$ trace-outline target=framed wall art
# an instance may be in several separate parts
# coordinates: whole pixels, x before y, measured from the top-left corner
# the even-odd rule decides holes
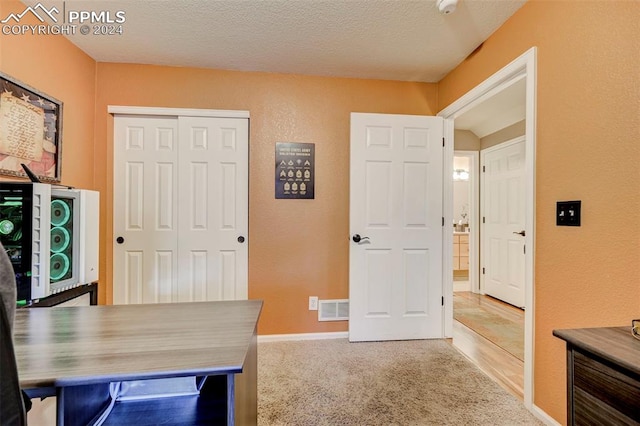
[[[14,79],[0,72],[0,174],[17,177],[27,177],[22,167],[23,163],[43,182],[60,183],[61,163],[62,110],[62,102]]]
[[[276,142],[275,165],[275,199],[315,199],[315,143]]]

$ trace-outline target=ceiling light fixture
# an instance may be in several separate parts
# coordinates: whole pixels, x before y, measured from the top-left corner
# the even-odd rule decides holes
[[[449,14],[455,11],[458,1],[459,0],[436,0],[436,4],[440,13],[445,14]]]
[[[468,181],[469,179],[469,172],[463,169],[455,169],[453,173],[453,180],[456,181]]]

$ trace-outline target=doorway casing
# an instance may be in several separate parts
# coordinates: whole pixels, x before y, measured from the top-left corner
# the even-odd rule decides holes
[[[455,157],[466,157],[469,161],[469,208],[468,213],[469,235],[469,275],[468,279],[471,292],[477,293],[481,293],[479,272],[479,228],[480,230],[479,212],[479,151],[456,150],[454,153]]]
[[[534,304],[535,202],[535,177],[536,79],[537,49],[533,47],[527,51],[437,114],[445,119],[444,135],[447,141],[444,152],[443,209],[445,223],[453,223],[453,190],[454,120],[482,102],[492,97],[524,78],[526,79],[525,118],[525,173],[526,177],[525,196],[525,244],[527,248],[525,256],[525,327],[524,356],[524,404],[529,410],[534,411],[533,402]],[[445,297],[444,322],[444,336],[451,337],[453,330],[453,277],[443,275],[443,293]],[[453,232],[443,232],[443,253],[451,253],[453,249]],[[443,256],[443,271],[452,271],[452,260],[450,256]]]

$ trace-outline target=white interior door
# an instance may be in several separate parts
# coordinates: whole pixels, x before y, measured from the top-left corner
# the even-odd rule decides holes
[[[178,202],[179,207],[178,228],[179,271],[178,278],[180,283],[177,296],[179,301],[208,300],[226,300],[247,299],[248,266],[248,243],[244,241],[247,237],[248,221],[248,126],[247,119],[194,117],[179,117],[179,133],[181,148],[179,157]]]
[[[114,231],[117,241],[114,248],[113,297],[114,304],[173,302],[174,287],[177,280],[177,231],[175,194],[177,186],[177,145],[178,139],[177,118],[158,118],[115,117],[114,124]]]
[[[248,202],[248,119],[129,116],[116,115],[114,121],[114,229],[115,233],[113,283],[113,300],[115,304],[241,299],[247,299],[247,256]]]
[[[525,307],[525,146],[524,137],[481,151],[482,175],[482,213],[483,221],[481,235],[482,240],[481,261],[483,272],[483,288],[485,293],[518,307]]]
[[[442,215],[443,119],[436,117],[351,113],[350,229],[352,240],[350,244],[350,300],[349,337],[351,341],[418,339],[442,337],[442,243],[443,221]]]

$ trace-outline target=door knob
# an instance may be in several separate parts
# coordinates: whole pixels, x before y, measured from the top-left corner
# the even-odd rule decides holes
[[[124,238],[120,236],[116,238],[116,242],[119,244],[123,244],[124,240]]]
[[[352,238],[352,239],[355,243],[359,243],[364,240],[369,240],[369,237],[362,237],[358,234],[354,234]]]
[[[237,239],[238,242],[240,243],[244,243],[245,239],[245,237],[243,236],[239,236]]]
[[[519,232],[513,232],[513,234],[518,234],[524,237],[525,235],[525,230],[523,230]]]

